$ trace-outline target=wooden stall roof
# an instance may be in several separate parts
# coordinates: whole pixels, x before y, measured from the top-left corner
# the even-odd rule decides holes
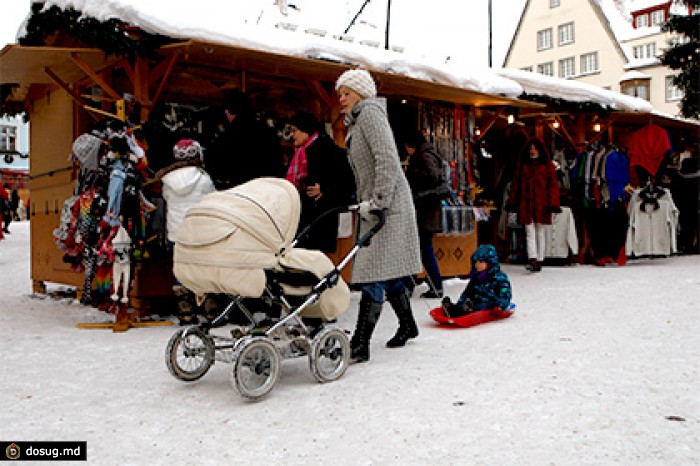
[[[276,53],[233,46],[196,41],[187,41],[162,47],[161,52],[178,54],[183,62],[223,69],[237,69],[284,78],[314,81],[334,82],[341,73],[352,66],[327,60],[291,56]],[[542,104],[496,95],[483,93],[462,88],[370,69],[380,84],[380,94],[385,95],[410,96],[420,99],[437,100],[465,105],[473,105],[478,107],[495,106],[509,106],[521,108],[544,108]]]
[[[227,71],[243,71],[296,80],[332,82],[350,65],[330,61],[292,56],[241,47],[196,41],[186,41],[161,47],[160,52],[165,55],[177,54],[179,63],[199,65]],[[34,47],[10,44],[0,51],[0,83],[15,83],[25,86],[32,84],[51,84],[55,83],[46,71],[47,67],[65,82],[72,83],[85,77],[85,73],[71,60],[71,54],[75,53],[94,70],[99,71],[116,62],[118,57],[107,57],[102,50],[92,48]],[[403,76],[381,71],[370,70],[380,82],[380,94],[413,97],[418,99],[435,100],[480,107],[505,106],[534,109],[543,108],[542,104],[496,95],[483,93],[462,88]]]
[[[615,125],[622,126],[642,126],[651,123],[667,128],[690,129],[700,134],[700,121],[674,117],[674,116],[655,113],[614,112],[613,112],[610,117],[615,120]]]
[[[99,49],[91,48],[36,47],[35,47],[9,44],[0,51],[0,84],[7,84],[14,83],[22,85],[35,84],[53,84],[54,82],[44,69],[48,68],[66,82],[72,83],[85,77],[85,73],[71,60],[70,55],[75,53],[93,69],[98,71],[114,63],[119,58],[113,57],[106,57],[105,52]]]

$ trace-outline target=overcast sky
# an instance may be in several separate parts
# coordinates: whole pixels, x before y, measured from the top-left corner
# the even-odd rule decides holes
[[[449,56],[458,63],[463,61],[482,66],[488,65],[488,0],[392,0],[391,13],[390,42],[394,45],[399,45],[425,53],[429,52],[441,56]],[[526,0],[492,0],[493,65],[500,68]],[[17,29],[30,11],[30,0],[2,0],[0,20],[0,44],[13,43]],[[326,15],[320,27],[326,27],[336,34],[336,29],[342,29],[362,4],[364,0],[297,0],[299,5],[306,5],[307,11],[314,8],[314,2],[322,1],[324,6],[337,3],[338,16],[334,22]],[[372,0],[366,7],[360,20],[370,25],[362,24],[350,31],[358,35],[376,28],[375,36],[383,40],[386,21],[387,0]],[[228,0],[246,2],[248,7],[254,2],[258,2],[263,6],[270,5],[274,0]]]

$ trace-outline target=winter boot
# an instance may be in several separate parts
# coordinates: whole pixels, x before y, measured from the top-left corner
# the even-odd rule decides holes
[[[406,292],[394,295],[388,295],[388,299],[390,304],[396,313],[399,321],[399,327],[395,335],[387,342],[386,346],[390,348],[403,347],[408,340],[418,336],[419,331],[413,316],[409,298]]]
[[[368,299],[363,298],[360,303],[357,324],[351,340],[351,359],[356,362],[363,362],[369,360],[370,354],[369,355],[370,340],[382,309],[383,304],[374,302]]]
[[[540,272],[541,270],[541,263],[536,259],[531,259],[529,264],[528,264],[526,268],[530,271],[533,272]]]
[[[177,299],[178,311],[178,315],[179,323],[181,326],[198,324],[198,320],[196,316],[196,306],[193,293],[185,287],[181,285],[173,285],[173,291]]]

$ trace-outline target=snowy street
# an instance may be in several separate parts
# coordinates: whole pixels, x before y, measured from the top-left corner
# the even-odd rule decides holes
[[[172,378],[164,362],[165,345],[178,326],[129,329],[126,333],[75,328],[77,323],[106,320],[106,314],[73,301],[31,296],[29,222],[16,222],[0,247],[0,331],[4,358],[0,367],[0,438],[4,441],[87,441],[89,464],[109,465],[250,464],[421,465],[454,464],[524,465],[607,465],[700,465],[700,393],[700,255],[630,261],[624,266],[593,266],[545,267],[540,274],[530,274],[523,266],[503,265],[512,283],[516,312],[511,318],[466,329],[446,329],[435,326],[427,311],[439,301],[417,299],[425,284],[417,289],[411,304],[422,334],[402,349],[385,348],[398,323],[387,303],[372,341],[371,361],[353,365],[337,382],[318,384],[311,374],[307,357],[283,361],[281,379],[269,397],[259,402],[244,401],[230,385],[231,365],[217,362],[201,380],[190,384]],[[359,295],[355,292],[349,310],[339,318],[342,328],[353,330]],[[447,293],[456,299],[466,282],[455,279],[446,282]]]

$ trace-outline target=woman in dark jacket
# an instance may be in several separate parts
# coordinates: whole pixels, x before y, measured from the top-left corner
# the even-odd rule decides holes
[[[409,157],[406,172],[406,177],[410,185],[416,211],[416,217],[418,225],[420,251],[422,263],[429,280],[430,289],[421,295],[422,298],[439,298],[443,296],[443,286],[442,279],[432,243],[433,235],[442,231],[441,206],[441,200],[435,194],[429,194],[441,183],[441,158],[432,144],[428,142],[420,131],[416,130],[406,135],[404,142],[404,147]]]
[[[561,212],[559,186],[555,167],[542,141],[533,137],[526,143],[518,163],[515,176],[511,184],[505,210],[511,212],[517,212],[519,217],[519,223],[525,226],[528,257],[530,261],[527,268],[533,272],[539,272],[545,255],[545,225],[552,225],[552,214]]]
[[[350,205],[354,191],[354,178],[345,151],[335,144],[315,116],[307,112],[301,111],[294,115],[290,122],[295,153],[287,172],[287,179],[294,184],[300,192],[302,206],[299,231],[332,208]],[[315,223],[309,232],[299,240],[298,247],[320,250],[324,252],[335,252],[337,243],[338,213],[327,216]]]

